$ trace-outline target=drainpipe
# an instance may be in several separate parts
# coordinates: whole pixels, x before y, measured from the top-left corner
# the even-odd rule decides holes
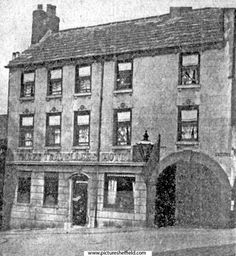
[[[98,192],[99,174],[99,166],[100,160],[101,142],[101,133],[102,117],[102,113],[103,95],[104,77],[104,61],[102,58],[101,63],[101,80],[100,97],[99,116],[98,135],[98,142],[97,153],[97,157],[96,176],[96,184],[95,189],[96,187],[95,196],[95,210],[94,223],[94,227],[96,227],[98,226],[97,219],[97,214],[98,208],[97,210],[98,198]]]

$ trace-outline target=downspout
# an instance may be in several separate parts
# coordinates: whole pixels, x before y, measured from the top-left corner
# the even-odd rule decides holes
[[[100,97],[100,101],[99,112],[99,116],[98,135],[98,139],[97,156],[96,175],[96,183],[95,190],[96,188],[95,195],[95,208],[94,223],[94,227],[97,227],[98,225],[97,220],[97,216],[98,208],[97,210],[98,198],[98,192],[99,174],[100,155],[101,147],[101,133],[102,117],[102,113],[103,95],[104,77],[104,61],[105,60],[101,59],[101,78]]]

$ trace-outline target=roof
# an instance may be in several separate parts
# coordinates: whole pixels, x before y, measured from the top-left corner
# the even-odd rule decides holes
[[[69,59],[89,57],[140,51],[165,48],[220,42],[224,41],[223,30],[223,9],[213,8],[193,10],[179,17],[172,18],[169,14],[158,16],[127,21],[106,24],[88,27],[70,29],[51,34],[39,43],[30,47],[26,50],[17,58],[9,62],[9,67],[20,65],[38,63],[63,59]]]

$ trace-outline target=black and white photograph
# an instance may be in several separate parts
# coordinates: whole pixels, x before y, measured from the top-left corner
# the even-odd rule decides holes
[[[0,256],[126,256],[130,255],[157,256],[236,256],[236,0],[76,0],[0,0],[0,213]]]

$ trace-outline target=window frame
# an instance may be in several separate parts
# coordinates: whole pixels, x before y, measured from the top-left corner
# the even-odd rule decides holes
[[[131,90],[133,87],[133,59],[131,58],[126,59],[126,58],[124,59],[117,59],[116,61],[115,76],[116,74],[115,78],[116,76],[115,85],[115,89],[116,91],[127,90]],[[122,71],[119,72],[119,64],[121,63],[129,63],[131,64],[130,77],[130,85],[122,88],[123,87],[119,85],[119,80],[118,82],[119,77],[119,73],[122,72]]]
[[[31,147],[33,147],[34,139],[34,114],[21,114],[20,117],[19,134],[19,147],[33,148]],[[27,146],[25,142],[27,141],[24,140],[23,142],[22,137],[24,136],[21,136],[27,132],[30,132],[32,136],[32,142],[31,144],[33,145]],[[32,117],[33,119],[33,125],[31,126],[24,126],[22,125],[23,121],[23,117],[24,118],[26,117]],[[28,128],[23,128],[23,127],[27,127]]]
[[[46,147],[60,147],[61,145],[61,136],[62,128],[61,130],[62,121],[62,117],[61,112],[56,112],[58,113],[46,113],[46,144],[45,142]],[[54,132],[53,130],[54,134],[56,129],[60,129],[60,143],[56,143],[52,144],[49,143],[50,141],[49,137],[52,132],[50,132],[50,128],[51,129],[53,128]],[[51,116],[60,116],[60,125],[49,125],[49,120]],[[55,133],[54,135],[54,141],[55,139]]]
[[[63,68],[61,67],[58,67],[54,68],[48,69],[48,74],[47,91],[47,96],[55,97],[62,96],[63,90]],[[55,82],[60,82],[61,86],[61,88],[60,93],[53,94],[53,89],[52,91],[53,83],[57,83]],[[55,71],[53,70],[61,70],[61,78],[53,79],[51,79],[51,71]]]
[[[75,68],[75,86],[74,93],[77,94],[91,93],[92,89],[92,64],[79,64],[81,65],[76,65]],[[82,90],[81,89],[81,78],[79,74],[79,69],[84,67],[90,67],[90,74],[89,78],[90,86],[89,90],[84,91]]]
[[[132,130],[132,109],[130,108],[126,108],[128,109],[116,109],[114,110],[113,125],[113,146],[131,146]],[[130,131],[129,138],[127,135],[127,143],[122,145],[118,143],[118,133],[119,123],[122,124],[128,124],[128,122],[130,127]],[[118,113],[122,113],[123,112],[130,112],[130,119],[129,123],[128,121],[122,122],[118,122]]]
[[[21,79],[21,83],[20,98],[34,98],[35,94],[35,78],[36,74],[35,70],[30,70],[32,71],[26,71],[22,72]],[[28,82],[24,83],[24,76],[25,74],[29,74],[30,73],[34,73],[34,80],[32,82]],[[29,84],[31,87],[31,95],[25,95],[24,90],[25,90],[25,86]]]
[[[185,53],[180,53],[179,58],[179,85],[182,86],[188,87],[189,85],[190,87],[193,86],[200,85],[200,58],[201,60],[199,52],[187,52]],[[184,70],[191,69],[189,68],[196,69],[197,71],[197,81],[196,83],[186,84],[183,83],[183,75]],[[198,63],[197,65],[193,65],[183,66],[183,57],[186,56],[190,56],[192,55],[197,55],[198,57]]]
[[[74,131],[73,142],[73,146],[83,147],[84,146],[90,146],[90,134],[91,118],[90,111],[88,110],[84,111],[75,111],[74,114]],[[76,143],[77,142],[76,137],[77,139],[77,135],[79,132],[79,128],[81,127],[88,127],[88,143],[86,144],[82,144],[78,143],[80,142]],[[80,114],[81,116],[85,115],[88,115],[89,117],[89,124],[87,125],[78,125],[77,122],[77,118]]]
[[[31,200],[31,185],[32,176],[31,178],[32,172],[26,171],[21,171],[18,173],[17,186],[17,191],[16,200],[17,204],[30,204]],[[25,201],[20,201],[22,200],[22,193],[20,197],[20,194],[23,190],[24,192],[25,187],[24,183],[26,183],[29,182],[28,187],[28,191],[26,191],[27,196],[26,194],[27,200]],[[21,200],[20,199],[21,197]]]
[[[199,140],[199,106],[197,105],[193,105],[189,106],[178,106],[178,124],[177,137],[177,141],[180,142],[198,142]],[[194,138],[188,139],[183,139],[182,136],[182,127],[183,123],[190,124],[195,124],[196,122],[197,133],[197,137],[195,140]],[[197,121],[182,121],[181,111],[183,110],[188,111],[195,110],[197,110]]]
[[[135,175],[129,174],[109,173],[105,173],[104,182],[104,186],[103,207],[106,209],[112,210],[118,212],[123,212],[130,213],[134,212],[135,204],[135,200],[134,191],[135,193],[134,187],[136,183],[136,180]],[[114,204],[109,203],[108,200],[108,196],[109,180],[115,180],[117,181],[116,186],[116,196]],[[130,191],[132,194],[132,204],[125,204],[129,206],[128,208],[124,207],[123,209],[122,204],[123,206],[122,201],[124,202],[125,198],[121,198],[123,197],[119,194],[119,191],[124,191],[126,192],[122,192],[127,196]],[[131,186],[133,190],[119,190],[119,186],[121,189],[122,185],[117,183],[119,182],[118,181],[126,178],[129,180],[125,182],[130,182],[129,186]]]
[[[44,172],[44,183],[43,200],[43,206],[46,207],[53,207],[58,205],[59,186],[59,173],[57,172]],[[53,203],[49,203],[47,202],[47,198],[48,196],[52,196],[54,198],[55,202]],[[56,184],[56,188],[53,189],[56,190],[52,193],[49,193],[51,188],[52,184]],[[47,184],[52,183],[49,185]]]

